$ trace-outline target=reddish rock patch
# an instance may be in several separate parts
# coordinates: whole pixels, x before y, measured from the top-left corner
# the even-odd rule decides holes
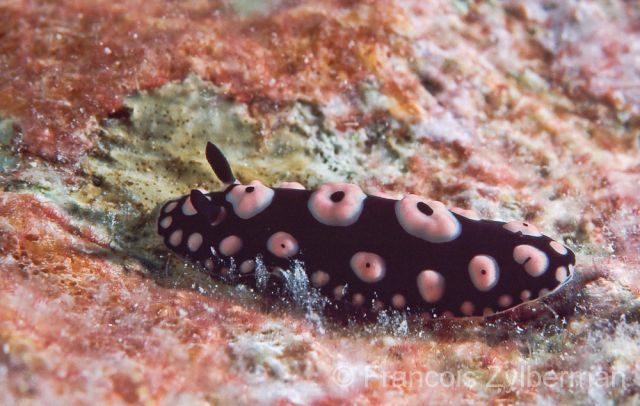
[[[96,3],[92,1],[34,2],[24,0],[13,2],[0,8],[0,67],[0,111],[2,115],[16,118],[22,135],[22,147],[31,153],[56,161],[74,161],[90,147],[96,138],[85,134],[91,129],[93,117],[102,118],[122,108],[122,97],[136,90],[156,87],[171,80],[182,79],[189,72],[194,72],[218,84],[227,86],[229,97],[245,102],[269,99],[272,105],[295,100],[326,101],[334,94],[354,94],[359,81],[376,71],[374,52],[403,54],[403,47],[397,43],[392,50],[386,45],[394,39],[390,26],[395,14],[391,5],[383,4],[365,4],[352,8],[330,1],[273,10],[271,16],[242,18],[221,3],[196,1],[168,2],[157,0],[142,3],[133,1]],[[408,95],[389,78],[385,86],[405,99]]]

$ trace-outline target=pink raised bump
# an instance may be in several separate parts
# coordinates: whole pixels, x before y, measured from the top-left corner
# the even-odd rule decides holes
[[[219,246],[219,250],[222,255],[228,256],[232,256],[239,252],[242,247],[242,240],[238,236],[232,235],[225,238],[220,242]]]
[[[443,297],[445,290],[445,278],[439,273],[432,270],[423,270],[418,274],[417,281],[418,290],[425,301],[429,303],[435,303]]]
[[[364,304],[365,298],[361,293],[355,293],[352,298],[352,304],[355,306],[361,306]]]
[[[168,216],[166,217],[160,221],[160,226],[163,228],[167,228],[172,224],[172,220],[173,220],[171,216]]]
[[[283,231],[274,233],[268,240],[267,243],[267,247],[270,252],[275,255],[281,258],[289,258],[295,256],[299,251],[299,246],[297,240],[290,234]]]
[[[185,201],[182,206],[182,213],[187,216],[191,216],[196,214],[197,212],[191,201],[190,197],[187,197]]]
[[[468,271],[473,284],[479,291],[489,291],[496,285],[499,279],[499,268],[497,263],[493,257],[486,255],[478,255],[473,257],[468,266]]]
[[[187,246],[191,252],[196,252],[201,246],[203,242],[203,238],[202,234],[198,233],[193,233],[188,237],[187,242]]]
[[[241,263],[240,268],[240,272],[245,274],[248,273],[252,272],[255,268],[255,261],[253,260],[246,260]]]
[[[468,316],[474,315],[473,314],[475,310],[475,307],[473,303],[469,301],[466,301],[462,303],[460,307],[460,311],[463,315]]]
[[[311,276],[311,280],[312,284],[316,287],[323,287],[329,282],[330,278],[329,274],[323,271],[319,270],[314,272]]]
[[[534,277],[539,277],[547,270],[549,262],[547,255],[542,251],[537,248],[530,245],[519,245],[514,248],[513,257],[516,262],[524,266],[525,269],[528,274]]]
[[[413,195],[408,195],[396,203],[395,207],[396,215],[401,226],[407,233],[430,242],[437,243],[452,241],[460,235],[461,227],[458,221],[441,202],[431,200],[427,200],[419,196]],[[431,214],[426,214],[418,209],[420,204],[423,204],[431,210]]]
[[[386,270],[386,266],[384,260],[376,254],[367,252],[359,252],[352,256],[350,263],[352,269],[358,278],[365,282],[372,283],[379,281],[384,277]]]
[[[169,244],[175,247],[176,247],[182,242],[183,232],[182,230],[175,230],[170,236],[169,240]]]
[[[259,181],[255,180],[246,185],[236,185],[225,197],[226,201],[232,204],[235,214],[242,219],[248,219],[253,217],[265,210],[271,203],[275,192],[271,189],[265,186]]]
[[[345,183],[328,183],[319,187],[311,196],[308,203],[308,209],[315,219],[321,223],[332,226],[348,226],[353,224],[358,220],[363,208],[366,196],[357,185]],[[332,196],[337,193],[343,193],[339,201],[332,200]]]
[[[512,305],[513,301],[513,299],[511,295],[505,294],[506,295],[501,295],[498,300],[498,305],[502,308],[506,308]]]
[[[556,241],[551,241],[549,244],[552,249],[561,255],[566,255],[568,251],[568,249],[562,244]]]
[[[305,190],[305,186],[298,182],[282,182],[279,187],[279,188],[290,189],[301,190]]]
[[[169,203],[164,207],[164,213],[168,213],[172,211],[177,207],[178,203],[179,202],[173,201]]]
[[[392,296],[391,302],[394,308],[399,309],[403,309],[406,305],[406,300],[404,296],[400,294],[396,294]]]
[[[569,275],[567,267],[561,266],[556,269],[555,274],[555,278],[558,282],[562,283],[566,281]]]

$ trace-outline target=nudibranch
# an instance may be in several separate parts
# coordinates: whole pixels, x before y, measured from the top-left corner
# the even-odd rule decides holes
[[[573,275],[574,253],[562,244],[542,234],[533,225],[518,221],[504,222],[480,219],[473,211],[456,208],[449,210],[440,202],[415,195],[394,199],[364,193],[358,185],[343,183],[327,183],[314,190],[308,190],[298,183],[284,183],[278,188],[269,188],[257,180],[244,185],[237,182],[225,157],[215,145],[207,143],[206,157],[214,172],[225,186],[224,191],[206,193],[200,190],[167,202],[161,207],[157,229],[169,249],[232,281],[248,284],[258,276],[258,266],[273,274],[290,269],[293,261],[301,261],[311,284],[334,303],[370,310],[389,308],[410,312],[427,312],[436,317],[491,315],[543,296],[566,283]]]

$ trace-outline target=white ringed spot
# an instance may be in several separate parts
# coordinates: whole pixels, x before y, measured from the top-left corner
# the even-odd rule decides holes
[[[427,241],[434,243],[439,243],[451,241],[457,238],[461,232],[461,225],[452,213],[440,202],[432,200],[428,200],[416,195],[408,195],[395,204],[395,210],[398,221],[402,228],[409,234]]]
[[[308,208],[313,217],[320,223],[331,226],[349,226],[355,223],[362,212],[366,195],[357,185],[345,183],[334,182],[321,185],[317,190],[313,192],[308,202]]]
[[[255,216],[265,210],[271,203],[275,194],[274,190],[263,185],[260,181],[255,180],[246,185],[236,185],[225,195],[225,200],[232,204],[235,214],[239,217],[246,220]]]

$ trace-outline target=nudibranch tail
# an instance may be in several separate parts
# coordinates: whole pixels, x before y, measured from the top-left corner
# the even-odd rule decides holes
[[[296,183],[285,183],[279,188],[270,188],[257,181],[244,185],[238,184],[225,157],[215,145],[208,143],[205,155],[217,177],[226,185],[224,191],[204,193],[198,190],[166,203],[162,208],[158,222],[158,232],[172,251],[202,265],[212,273],[238,283],[259,284],[258,279],[263,277],[256,264],[262,264],[275,275],[291,268],[292,261],[302,261],[311,284],[335,303],[356,311],[389,308],[410,312],[425,312],[437,317],[458,316],[479,316],[497,313],[542,296],[566,283],[572,277],[575,255],[566,246],[542,234],[530,224],[518,221],[504,222],[480,219],[473,211],[458,209],[448,210],[442,203],[414,195],[398,199],[367,195],[356,184],[326,183],[313,192]]]

